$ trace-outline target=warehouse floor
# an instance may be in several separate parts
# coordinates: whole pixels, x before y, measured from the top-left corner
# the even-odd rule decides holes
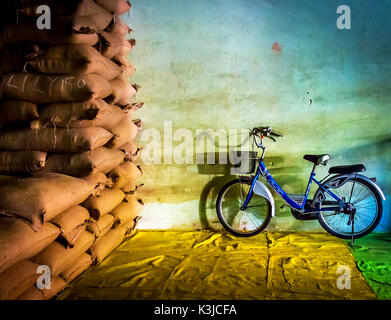
[[[133,238],[125,242],[100,265],[89,270],[71,284],[58,298],[63,299],[298,299],[391,299],[391,235],[374,235],[357,241],[352,253],[346,242],[324,233],[301,233],[269,232],[250,238],[237,238],[225,233],[216,233],[208,231],[139,231]],[[338,266],[348,266],[351,271],[351,289],[338,290],[337,280],[342,274],[337,273]]]

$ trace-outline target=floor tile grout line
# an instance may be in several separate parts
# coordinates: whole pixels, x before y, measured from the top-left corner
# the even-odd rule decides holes
[[[266,268],[266,291],[265,300],[271,299],[270,298],[269,280],[270,278],[269,274],[270,266],[270,249],[268,233],[267,231],[265,234],[266,239],[267,251],[267,256],[268,256]]]
[[[348,250],[354,261],[354,263],[358,271],[366,283],[367,285],[376,297],[377,300],[380,300],[378,295],[374,289],[370,284],[368,281],[368,280],[372,280],[366,277],[364,273],[360,268],[358,264],[359,261],[358,260],[354,254],[352,247],[349,244],[342,240],[347,247]]]

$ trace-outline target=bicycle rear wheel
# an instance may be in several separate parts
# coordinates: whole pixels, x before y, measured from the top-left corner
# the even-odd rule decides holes
[[[245,210],[241,210],[251,187],[251,180],[247,178],[242,178],[231,181],[222,188],[217,199],[216,206],[217,213],[219,220],[225,229],[236,236],[247,237],[256,235],[266,228],[270,221],[271,217],[271,205],[267,199],[258,195],[253,194],[249,203]]]
[[[335,188],[330,187],[329,190],[336,195],[346,203],[350,203],[355,208],[354,221],[354,232],[351,221],[349,224],[350,215],[339,210],[329,211],[318,211],[318,220],[324,229],[334,236],[344,239],[355,239],[363,237],[373,231],[381,220],[383,210],[381,197],[374,187],[362,178],[351,178],[346,183],[339,187]],[[316,209],[338,206],[338,203],[327,193],[320,189],[315,194],[314,199],[322,199],[314,204]]]

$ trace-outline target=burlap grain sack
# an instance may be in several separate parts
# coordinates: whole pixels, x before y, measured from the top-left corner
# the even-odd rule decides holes
[[[45,166],[46,161],[47,153],[38,151],[0,151],[0,173],[7,174],[17,174],[32,173],[37,171],[41,169]]]
[[[110,214],[114,216],[115,220],[114,221],[114,226],[121,225],[134,221],[134,220],[140,213],[143,209],[144,208],[144,204],[141,199],[137,199],[136,197],[132,196],[127,196],[126,199],[127,202],[122,203],[113,210]]]
[[[85,229],[86,227],[86,223],[90,217],[88,210],[80,206],[77,206],[66,210],[51,220],[51,224],[52,223],[57,226],[61,229],[61,236],[66,242],[68,246],[72,248],[78,238]]]
[[[0,272],[1,272],[21,261],[28,259],[40,252],[48,246],[59,236],[60,232],[59,228],[50,223],[45,223],[40,230],[41,231],[36,232],[33,230],[25,223],[19,219],[2,217],[0,219]]]
[[[44,289],[40,290],[34,285],[17,298],[17,300],[48,300],[52,298],[65,288],[67,284],[61,277],[55,277],[51,282],[51,288],[49,289]]]
[[[17,100],[3,100],[0,104],[0,125],[12,123],[25,122],[31,122],[39,117],[37,105],[33,103],[25,101]]]
[[[120,55],[127,56],[131,52],[133,48],[136,44],[136,40],[134,39],[126,40],[124,37],[117,33],[111,32],[99,32],[100,43],[95,46],[105,57],[111,59],[115,56]]]
[[[95,0],[96,3],[103,8],[113,13],[118,16],[127,12],[130,10],[131,6],[130,2],[125,0]]]
[[[68,283],[69,283],[75,279],[85,271],[92,265],[92,256],[86,253],[83,253],[68,269],[63,272],[62,272],[60,276]]]
[[[130,141],[124,145],[120,147],[120,150],[124,152],[125,152],[125,159],[131,161],[136,161],[141,152],[141,148],[137,147],[137,146],[134,142]]]
[[[120,67],[121,73],[123,76],[130,77],[134,74],[136,70],[135,66],[130,63],[125,57],[121,55],[118,55],[112,58],[113,63],[114,62]]]
[[[16,45],[10,45],[0,50],[0,67],[3,73],[16,72],[21,72],[25,70],[25,63],[30,60],[34,58],[42,53],[38,45],[29,45],[20,44]]]
[[[86,208],[87,208],[92,218],[97,221],[101,218],[100,217],[110,212],[117,206],[122,202],[125,197],[125,195],[121,190],[117,189],[106,189],[101,192],[99,196],[95,197],[90,197],[85,201],[81,204]]]
[[[82,45],[61,45],[50,47],[41,55],[26,63],[26,69],[36,72],[51,74],[69,74],[76,75],[97,74],[108,80],[111,80],[119,76],[122,70],[118,65],[109,59],[101,55],[97,50],[90,46]]]
[[[133,116],[134,112],[140,109],[144,106],[144,103],[142,102],[137,102],[135,103],[131,103],[123,106],[122,109],[124,111],[128,114],[129,117]]]
[[[37,130],[28,129],[10,130],[4,130],[0,135],[0,149],[9,150],[39,150],[45,152],[54,152],[77,153],[96,149],[105,144],[112,139],[113,135],[105,129],[97,127],[90,128],[73,128],[69,129],[61,128],[45,128]]]
[[[126,185],[126,186],[122,188],[122,190],[127,196],[130,195],[135,195],[140,189],[144,187],[144,184],[137,184],[134,182],[130,182],[130,183]]]
[[[94,172],[81,178],[97,186],[105,186],[108,184],[109,180],[106,175],[101,172],[97,171],[95,172]]]
[[[109,173],[109,177],[113,182],[114,183],[111,187],[114,189],[120,189],[122,188],[131,182],[135,181],[136,180],[142,176],[142,171],[140,166],[136,166],[133,162],[129,161],[125,161],[125,162],[113,170]]]
[[[77,102],[108,97],[112,92],[111,84],[104,78],[96,74],[91,74],[79,76],[65,75],[53,75],[26,73],[10,73],[4,75],[1,84],[3,88],[3,92],[4,96],[14,99],[25,100],[36,103],[69,102]]]
[[[34,230],[39,230],[44,222],[49,221],[62,212],[83,202],[92,192],[95,186],[84,180],[60,174],[51,173],[23,179],[16,178],[0,184],[0,193],[2,196],[0,203],[0,214],[17,217],[24,219],[29,223]]]
[[[94,233],[97,238],[104,236],[111,228],[112,227],[114,223],[114,219],[113,215],[109,214],[107,214],[102,216],[99,220],[99,221],[91,223],[87,225],[87,230],[92,233]]]
[[[104,8],[98,5],[92,0],[81,0],[77,1],[73,0],[73,2],[78,2],[77,9],[72,12],[72,14],[67,13],[63,12],[59,12],[56,14],[63,14],[67,15],[67,19],[72,21],[72,29],[82,32],[99,32],[105,29],[109,26],[113,19],[113,14]]]
[[[134,194],[137,190],[138,186],[136,185],[135,181],[132,181],[130,182],[123,187],[122,190],[125,194]]]
[[[126,118],[128,111],[124,110],[117,106],[107,104],[103,99],[92,100],[94,101],[66,103],[57,103],[45,105],[40,109],[39,120],[31,123],[31,127],[36,128],[47,127],[76,128],[97,127],[101,127],[110,131],[114,127],[122,120]]]
[[[54,242],[50,245],[44,250],[30,260],[40,265],[45,265],[49,267],[51,272],[52,278],[57,276],[66,270],[77,261],[79,257],[91,247],[96,237],[91,233],[87,231],[83,231],[83,232],[76,241],[73,248],[65,248],[62,244],[57,241]]]
[[[62,234],[59,238],[59,242],[60,242],[67,248],[73,248],[75,244],[75,243],[82,233],[85,232],[87,224],[86,222],[85,224],[79,225],[77,226],[67,234]]]
[[[125,226],[120,226],[111,230],[105,235],[102,237],[97,239],[95,243],[92,246],[89,251],[91,254],[95,265],[102,262],[104,258],[108,256],[114,249],[118,247],[125,238],[126,234],[129,230],[129,228]]]
[[[37,273],[37,269],[39,265],[27,260],[24,260],[14,265],[1,273],[0,274],[0,300],[14,300],[23,293],[36,283],[37,279],[39,276]]]
[[[116,104],[118,102],[122,100],[126,100],[129,101],[138,94],[135,88],[126,80],[124,76],[119,76],[114,79],[110,81],[110,82],[112,89],[112,93],[109,97],[105,98],[108,103]]]
[[[100,172],[107,173],[122,163],[125,158],[125,154],[123,151],[116,149],[110,149],[103,146],[92,151],[76,154],[53,153],[48,156],[45,167],[42,170],[42,172],[56,172],[78,177],[84,176],[94,172]]]
[[[125,36],[129,34],[132,30],[127,24],[122,21],[120,17],[115,17],[112,22],[107,28],[106,31],[110,32],[117,33],[122,36]]]
[[[110,183],[110,179],[104,174],[102,172],[96,171],[94,172],[93,172],[88,175],[81,177],[83,179],[91,183],[96,186],[95,187],[94,191],[91,196],[98,196],[106,187]]]
[[[98,34],[94,33],[86,33],[74,32],[69,25],[69,22],[65,21],[60,21],[59,19],[53,20],[52,18],[52,29],[38,29],[36,25],[36,21],[26,22],[18,24],[8,24],[4,27],[0,36],[0,45],[17,44],[35,44],[42,45],[69,44],[75,45],[80,44],[95,46],[99,40]]]
[[[133,99],[123,99],[119,100],[116,104],[116,105],[121,107],[123,109],[128,106],[128,105],[133,103]],[[139,90],[135,88],[137,88],[137,85],[131,85],[137,90],[135,91]]]
[[[117,149],[136,138],[137,134],[141,129],[142,125],[141,121],[131,121],[127,118],[118,123],[110,132],[113,134],[113,137],[107,145],[110,148],[115,148]]]
[[[124,145],[120,147],[120,149],[131,156],[137,153],[138,149],[139,149],[136,144],[132,141],[130,141],[124,144]]]

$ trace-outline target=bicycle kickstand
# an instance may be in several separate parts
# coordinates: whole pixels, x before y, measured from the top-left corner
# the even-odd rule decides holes
[[[348,220],[348,225],[350,225],[351,223],[352,229],[351,238],[350,247],[353,247],[354,243],[354,215],[350,214],[349,221]]]
[[[350,247],[353,247],[354,245],[354,218],[353,216],[352,223],[352,234]]]

